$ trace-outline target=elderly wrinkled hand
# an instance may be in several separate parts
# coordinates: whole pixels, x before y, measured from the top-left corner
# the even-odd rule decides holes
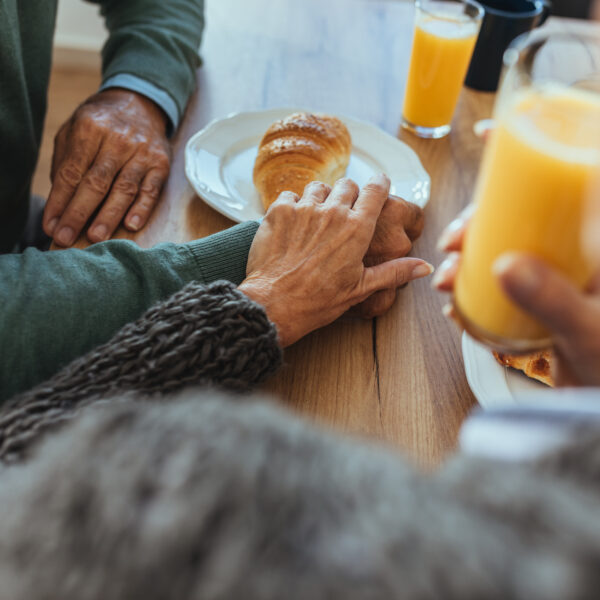
[[[145,225],[157,201],[170,169],[170,148],[166,135],[167,117],[159,107],[150,100],[134,92],[114,88],[97,93],[80,106],[56,135],[51,177],[52,187],[45,209],[43,222],[44,230],[59,246],[69,246],[74,243],[94,213],[99,210],[86,232],[90,242],[99,242],[109,238],[124,218],[124,226],[135,232]]]
[[[510,253],[500,257],[495,264],[495,271],[503,290],[515,303],[535,317],[551,332],[557,361],[554,376],[558,386],[574,385],[600,386],[600,270],[583,292],[573,286],[570,281],[542,261],[530,255],[519,253]],[[473,208],[470,206],[450,224],[440,239],[440,249],[450,253],[437,272],[432,284],[440,291],[452,291],[460,260],[460,252]],[[600,257],[599,237],[600,225],[600,206],[595,215],[590,215],[584,240],[591,254]]]
[[[378,220],[374,235],[364,260],[365,266],[369,267],[377,265],[383,262],[406,256],[411,251],[413,242],[421,235],[424,223],[423,211],[420,207],[397,196],[389,195]],[[396,300],[398,290],[394,288],[376,292],[364,301],[350,309],[350,315],[365,318],[371,318],[382,315],[389,310]]]
[[[396,251],[391,250],[389,255],[380,257],[379,264],[371,266],[364,264],[369,251],[380,253],[389,234],[384,224],[380,222],[389,191],[389,180],[382,174],[371,179],[361,191],[350,179],[339,180],[332,189],[317,181],[307,186],[302,197],[285,191],[269,210],[255,237],[248,259],[247,277],[238,288],[264,307],[270,319],[277,327],[281,344],[287,346],[314,330],[332,322],[351,308],[382,290],[395,290],[411,280],[430,275],[432,266],[419,258],[396,258]],[[416,231],[421,226],[414,222],[408,231]],[[403,229],[399,235],[402,241],[407,234]],[[379,225],[380,236],[374,238]]]

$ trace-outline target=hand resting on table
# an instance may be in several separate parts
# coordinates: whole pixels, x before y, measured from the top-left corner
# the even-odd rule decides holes
[[[422,229],[422,215],[419,209],[396,198],[388,206],[389,178],[380,174],[372,178],[361,191],[352,180],[342,179],[332,188],[319,182],[308,184],[301,199],[296,194],[284,192],[270,208],[256,235],[249,255],[246,278],[238,288],[265,308],[268,316],[276,326],[282,346],[288,346],[310,332],[332,322],[353,307],[368,302],[359,311],[366,315],[379,314],[392,305],[397,289],[409,281],[432,274],[433,267],[419,258],[403,258]],[[377,299],[377,293],[386,293],[384,301]],[[375,310],[368,303],[371,298],[376,303]]]

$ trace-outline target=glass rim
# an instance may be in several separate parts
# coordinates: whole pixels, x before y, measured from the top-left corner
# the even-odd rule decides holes
[[[529,18],[534,17],[542,12],[547,4],[542,0],[528,0],[537,7],[527,11],[513,11],[495,8],[488,6],[485,7],[486,12],[498,16],[514,18]]]
[[[550,39],[579,42],[589,40],[600,45],[600,33],[588,31],[583,32],[563,31],[552,31],[536,29],[521,34],[514,39],[503,54],[503,65],[507,68],[513,67],[518,61],[523,52],[537,44],[542,44]]]
[[[485,12],[483,6],[474,0],[452,0],[452,2],[446,2],[446,4],[460,4],[472,7],[477,11],[477,16],[466,15],[474,22],[482,22]],[[415,6],[422,12],[431,17],[441,20],[445,20],[454,22],[457,20],[450,16],[446,17],[442,15],[436,14],[423,7],[423,0],[415,0]]]

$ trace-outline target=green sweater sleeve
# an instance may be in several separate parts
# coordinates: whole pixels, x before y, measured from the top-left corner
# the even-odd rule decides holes
[[[207,283],[218,280],[228,280],[238,285],[244,278],[248,253],[258,226],[257,222],[248,222],[207,238],[186,244],[161,244],[151,249],[142,249],[130,241],[115,240],[95,245],[85,250],[72,249],[53,252],[41,252],[30,248],[24,254],[0,255],[0,403],[46,379],[72,360],[108,340],[124,325],[136,319],[151,306],[173,294],[192,281]]]
[[[147,81],[169,94],[177,106],[180,117],[195,86],[195,71],[200,65],[199,50],[204,25],[203,0],[90,0],[100,5],[110,35],[103,51],[103,81],[121,74],[131,74]]]

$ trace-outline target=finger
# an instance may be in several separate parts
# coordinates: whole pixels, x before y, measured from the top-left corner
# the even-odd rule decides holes
[[[411,241],[415,241],[421,234],[424,226],[424,215],[423,210],[419,206],[400,197],[395,195],[389,194],[388,199],[382,210],[383,215],[388,207],[394,208],[401,213],[401,221],[405,231]]]
[[[359,294],[364,298],[379,290],[388,289],[396,289],[410,281],[430,275],[434,270],[433,266],[421,259],[413,258],[401,258],[386,262],[376,266],[365,268],[363,276],[359,285]]]
[[[363,260],[365,266],[373,266],[389,260],[406,256],[409,254],[412,248],[412,243],[410,239],[402,228],[397,229],[393,238],[386,239],[384,243],[377,239],[377,227],[374,236],[374,237]],[[381,219],[377,223],[381,223]]]
[[[464,329],[463,323],[459,317],[453,304],[449,303],[442,306],[442,313],[446,319],[452,320],[461,331]]]
[[[324,203],[331,191],[331,187],[330,186],[319,181],[313,181],[306,186],[302,195],[301,202],[309,202],[317,204]]]
[[[359,187],[352,179],[344,178],[337,181],[333,187],[326,201],[326,204],[331,205],[336,204],[346,206],[350,208],[353,206],[359,195]]]
[[[600,295],[600,269],[593,275],[592,279],[586,289],[586,291],[592,294],[596,295]]]
[[[381,316],[387,312],[392,307],[396,300],[397,296],[397,289],[388,290],[390,289],[376,292],[359,304],[351,308],[349,312],[350,316],[356,316],[362,318],[369,319]]]
[[[299,195],[293,192],[289,191],[282,191],[275,202],[271,206],[278,204],[294,204],[298,203],[300,199]]]
[[[54,182],[58,168],[62,163],[66,154],[67,148],[67,137],[70,127],[66,125],[60,129],[55,138],[50,177],[52,182]]]
[[[460,253],[456,252],[446,258],[438,268],[432,282],[432,287],[438,291],[443,292],[452,292],[454,287],[454,283],[457,275],[460,262]]]
[[[101,210],[88,230],[87,237],[93,243],[104,241],[110,238],[130,207],[135,201],[143,179],[146,174],[147,167],[134,161],[130,161],[121,171],[114,182],[108,197],[104,202]]]
[[[494,120],[489,118],[480,120],[474,123],[473,130],[476,136],[486,141],[491,133],[495,129],[496,125]]]
[[[95,159],[102,139],[95,137],[85,139],[77,138],[66,141],[70,147],[65,157],[56,170],[52,188],[45,209],[43,220],[43,228],[47,235],[53,236],[61,218],[83,179],[90,166]]]
[[[61,246],[70,246],[79,235],[88,220],[108,193],[121,165],[119,158],[115,157],[109,152],[101,150],[96,159],[83,178],[73,197],[59,221],[54,234],[54,241]]]
[[[143,180],[137,197],[134,204],[129,211],[125,220],[125,226],[132,231],[137,231],[145,226],[154,208],[158,202],[163,188],[168,176],[168,171],[158,169],[154,169],[149,171]]]
[[[583,224],[582,245],[586,260],[591,264],[600,268],[600,174],[593,187],[593,190],[586,205],[585,216],[582,220]],[[595,289],[600,290],[600,281],[598,281],[596,289],[596,282],[593,285]]]
[[[475,204],[469,204],[446,228],[441,235],[438,242],[438,250],[446,252],[455,251],[460,251],[462,248],[465,232],[475,209]]]
[[[586,297],[563,276],[540,260],[524,254],[508,253],[500,257],[494,264],[494,271],[503,289],[512,300],[529,313],[538,319],[546,328],[558,335],[583,333],[586,329]]]
[[[375,223],[382,211],[384,205],[388,197],[390,185],[390,179],[384,174],[379,174],[372,177],[362,189],[354,205],[354,209],[360,216],[368,221]]]

